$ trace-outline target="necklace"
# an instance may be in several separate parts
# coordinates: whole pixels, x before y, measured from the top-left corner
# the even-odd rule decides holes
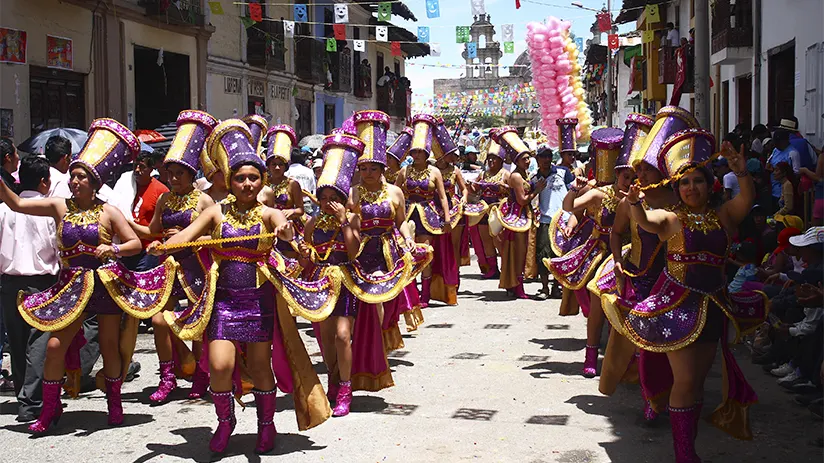
[[[719,218],[715,210],[711,209],[704,213],[693,213],[684,205],[683,205],[678,209],[677,214],[683,226],[692,231],[700,231],[705,234],[707,234],[712,231],[721,229],[721,226]]]
[[[413,180],[418,181],[429,180],[429,170],[428,166],[421,170],[417,170],[410,164],[408,171],[407,177]]]
[[[261,223],[263,206],[259,203],[243,213],[239,211],[236,206],[236,202],[232,202],[230,205],[226,215],[226,221],[236,229],[243,229],[247,230],[260,223]]]
[[[173,192],[170,193],[166,201],[166,208],[171,211],[178,212],[196,209],[201,195],[201,191],[197,189],[195,189],[184,195],[179,195]]]
[[[383,194],[387,192],[386,184],[382,183],[380,189],[375,191],[370,191],[361,185],[357,186],[360,199],[361,203],[368,204],[377,204],[383,201],[385,195]]]
[[[103,210],[103,204],[97,204],[88,209],[82,210],[80,209],[74,199],[67,201],[67,212],[63,219],[77,226],[90,225],[98,222]]]
[[[326,232],[339,229],[341,228],[341,224],[334,215],[323,213],[316,219],[315,228]]]
[[[607,211],[611,212],[615,212],[619,203],[620,203],[620,199],[615,193],[612,187],[608,187],[604,188],[598,188],[606,195],[602,201],[602,205]]]

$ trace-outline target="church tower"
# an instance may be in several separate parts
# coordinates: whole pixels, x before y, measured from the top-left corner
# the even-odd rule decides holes
[[[470,28],[470,42],[476,43],[477,49],[477,58],[469,58],[466,48],[466,44],[462,55],[466,63],[466,78],[471,79],[487,79],[492,78],[497,79],[499,76],[499,61],[503,54],[500,48],[500,43],[494,40],[495,29],[493,24],[490,21],[490,15],[486,14],[478,16],[474,16],[474,22]]]

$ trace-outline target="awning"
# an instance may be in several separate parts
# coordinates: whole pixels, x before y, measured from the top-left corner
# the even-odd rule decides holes
[[[622,24],[636,21],[642,13],[644,9],[643,7],[648,4],[660,4],[667,3],[669,0],[624,0],[623,3],[622,8],[619,14],[615,19],[615,24]]]
[[[391,3],[392,11],[392,15],[396,15],[401,17],[406,20],[417,21],[417,19],[409,8],[401,1],[396,1]],[[355,0],[362,7],[372,12],[377,12],[378,7],[376,1],[362,0]]]

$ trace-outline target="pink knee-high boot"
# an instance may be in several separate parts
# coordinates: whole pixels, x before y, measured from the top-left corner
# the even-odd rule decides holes
[[[192,384],[191,389],[188,395],[188,399],[198,399],[203,397],[206,393],[209,383],[209,373],[201,367],[200,362],[198,362],[192,378]]]
[[[150,395],[150,400],[157,403],[164,402],[172,391],[176,389],[177,386],[176,379],[173,369],[174,369],[174,361],[160,362],[160,382],[156,391]]]
[[[277,432],[273,420],[276,409],[276,395],[277,389],[275,388],[270,391],[264,391],[252,390],[255,400],[257,412],[258,424],[258,433],[255,451],[257,454],[267,453],[274,449]]]
[[[60,399],[61,391],[62,381],[52,381],[42,380],[42,406],[40,415],[37,421],[30,425],[28,429],[34,433],[39,434],[45,433],[49,429],[52,424],[57,425],[62,414],[63,410],[62,403]]]
[[[421,302],[421,307],[424,308],[428,307],[428,304],[431,298],[431,289],[430,291],[431,283],[431,276],[429,277],[422,277],[422,281]]]
[[[121,389],[123,381],[122,377],[113,378],[105,377],[106,383],[106,389],[108,413],[108,424],[114,426],[122,424],[124,419],[121,396]]]
[[[595,346],[586,345],[584,367],[582,371],[583,376],[589,378],[594,378],[597,374],[597,370],[598,350],[599,346],[595,345]]]
[[[222,392],[211,391],[211,395],[214,403],[216,414],[218,418],[218,425],[210,442],[209,446],[211,451],[215,453],[222,453],[226,449],[230,437],[236,425],[236,420],[234,412],[234,401],[232,391]]]
[[[697,409],[695,405],[685,408],[679,408],[669,407],[669,411],[676,463],[700,463],[701,461],[695,451],[695,446],[697,414]]]
[[[524,278],[525,277],[521,276],[519,277],[518,278],[519,284],[515,287],[512,289],[514,294],[515,294],[516,298],[521,299],[529,299],[529,296],[526,295],[523,284]]]
[[[333,417],[341,417],[349,414],[352,400],[352,394],[351,381],[342,381],[340,383],[336,401],[336,405],[333,411]]]

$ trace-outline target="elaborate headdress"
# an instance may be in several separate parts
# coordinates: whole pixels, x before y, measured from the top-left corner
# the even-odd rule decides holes
[[[267,133],[267,147],[265,160],[267,164],[274,156],[283,161],[288,165],[290,163],[292,146],[297,143],[296,133],[292,127],[284,124],[271,126]]]
[[[258,154],[260,153],[263,136],[267,130],[268,124],[265,118],[256,114],[251,114],[242,118],[242,121],[248,126],[252,139],[252,144]]]
[[[436,118],[428,114],[418,114],[412,117],[411,125],[413,129],[413,136],[409,151],[420,150],[424,151],[428,154],[431,154],[433,141],[433,130],[437,123]]]
[[[631,161],[641,147],[654,122],[651,118],[645,115],[636,113],[632,113],[628,115],[626,120],[622,147],[621,152],[616,162],[615,169],[626,168],[632,168]]]
[[[659,157],[662,151],[661,149],[665,141],[672,135],[680,131],[691,128],[698,128],[700,125],[693,115],[686,110],[676,106],[665,106],[658,113],[654,124],[637,153],[633,158],[631,164],[636,169],[639,163],[644,162],[654,167],[663,174],[664,172],[664,166],[659,163]]]
[[[595,178],[598,184],[608,184],[615,181],[615,168],[616,162],[619,156],[624,136],[624,131],[617,128],[602,128],[596,130],[591,133],[591,144],[593,145],[595,153]]]
[[[87,141],[82,149],[70,164],[69,169],[79,166],[85,168],[95,179],[98,185],[102,185],[108,182],[115,174],[119,173],[121,166],[132,162],[140,152],[140,143],[138,138],[127,128],[113,119],[104,118],[93,121],[89,129]]]
[[[661,172],[667,177],[669,182],[675,182],[683,175],[686,167],[695,167],[704,168],[712,160],[715,149],[715,138],[708,130],[693,128],[678,132],[669,137],[660,148],[659,164],[665,169]]]
[[[433,134],[435,139],[432,145],[433,155],[437,161],[447,155],[457,152],[458,148],[445,125],[445,121],[440,117],[436,118],[437,124],[434,128]]]
[[[321,189],[325,187],[331,188],[348,198],[350,193],[352,178],[356,168],[358,159],[365,147],[364,143],[357,137],[341,132],[325,137],[322,149],[324,160],[322,172],[317,184],[318,197]]]
[[[391,146],[387,149],[387,153],[400,162],[403,160],[411,144],[414,132],[411,127],[404,127]]]
[[[576,127],[578,123],[578,118],[562,118],[555,121],[558,128],[559,153],[568,152],[577,152],[577,148]]]
[[[521,155],[528,154],[532,152],[519,136],[516,128],[507,126],[508,127],[503,127],[491,132],[491,136],[496,143],[500,145],[505,154],[506,159],[512,162],[516,161]]]
[[[354,128],[354,134],[364,143],[365,147],[361,155],[358,160],[357,164],[372,162],[386,166],[386,136],[390,123],[390,118],[385,112],[374,110],[356,112],[351,118]]]
[[[208,141],[208,148],[213,160],[225,158],[228,171],[224,171],[227,189],[231,187],[231,175],[229,171],[237,169],[243,163],[251,163],[260,169],[264,182],[266,178],[266,167],[252,144],[252,136],[247,125],[239,119],[230,119],[222,122],[214,129]]]
[[[194,174],[199,170],[201,155],[207,140],[212,131],[218,124],[218,120],[205,112],[196,110],[185,110],[179,113],[177,121],[177,131],[172,142],[171,146],[164,159],[164,165],[170,163],[177,163],[189,169]]]
[[[506,156],[504,151],[500,145],[494,141],[491,137],[487,146],[486,158],[488,159],[489,155],[495,156],[505,161],[506,161]]]

